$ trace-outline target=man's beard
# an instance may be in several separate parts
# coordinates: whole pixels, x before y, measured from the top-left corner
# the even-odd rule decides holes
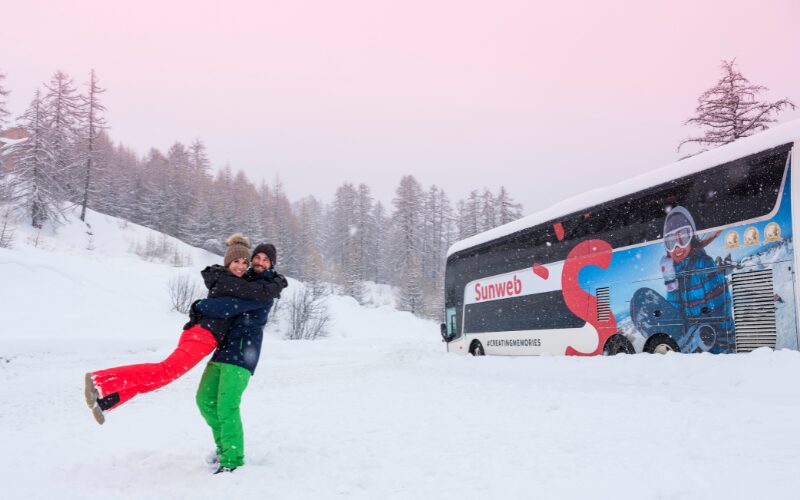
[[[255,272],[260,274],[261,273],[265,271],[267,269],[263,266],[257,265],[253,265],[253,269]]]

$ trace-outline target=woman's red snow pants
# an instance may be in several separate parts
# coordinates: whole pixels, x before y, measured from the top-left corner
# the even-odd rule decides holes
[[[124,366],[92,372],[92,378],[102,398],[114,393],[119,394],[119,402],[110,409],[117,407],[139,394],[149,392],[165,386],[186,373],[216,348],[218,344],[212,333],[198,325],[194,325],[182,333],[177,347],[166,359],[158,363],[148,363]]]

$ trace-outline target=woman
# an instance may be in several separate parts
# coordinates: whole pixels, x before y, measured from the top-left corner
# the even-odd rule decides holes
[[[155,390],[168,384],[186,373],[217,347],[230,327],[235,316],[249,310],[257,309],[279,296],[284,278],[277,274],[274,280],[248,282],[242,278],[249,266],[249,240],[240,234],[234,234],[226,241],[228,248],[224,258],[224,267],[216,265],[208,267],[201,272],[209,292],[208,298],[228,296],[244,299],[236,302],[236,306],[214,318],[201,317],[198,311],[198,303],[193,304],[189,322],[185,325],[177,347],[166,359],[160,362],[123,366],[87,373],[85,379],[85,393],[86,401],[98,423],[103,424],[105,420],[105,412],[114,409],[137,395]]]

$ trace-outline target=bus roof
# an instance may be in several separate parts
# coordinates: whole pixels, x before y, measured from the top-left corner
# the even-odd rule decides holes
[[[538,212],[532,213],[517,220],[456,242],[448,249],[447,256],[503,237],[542,223],[572,214],[581,210],[657,185],[753,154],[775,147],[800,140],[800,120],[795,120],[694,156],[639,175],[610,186],[594,189],[564,200]]]

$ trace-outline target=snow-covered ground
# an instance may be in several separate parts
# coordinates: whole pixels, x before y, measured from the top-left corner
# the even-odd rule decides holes
[[[247,465],[228,476],[213,476],[202,458],[213,447],[210,433],[193,404],[202,364],[165,389],[138,397],[109,415],[105,426],[95,424],[82,396],[83,375],[87,370],[162,359],[174,346],[185,318],[169,309],[167,282],[176,274],[193,273],[220,258],[176,243],[179,255],[193,263],[185,268],[144,260],[132,251],[160,238],[146,229],[93,213],[91,243],[83,225],[73,220],[56,235],[19,229],[14,249],[0,249],[0,470],[1,498],[158,498],[393,499],[618,498],[623,499],[800,498],[800,352],[759,350],[747,355],[646,355],[586,358],[474,358],[445,353],[435,324],[392,310],[384,289],[373,286],[372,306],[364,308],[348,297],[334,297],[329,303],[333,317],[331,337],[316,341],[285,341],[272,331],[266,336],[261,363],[243,399]]]

